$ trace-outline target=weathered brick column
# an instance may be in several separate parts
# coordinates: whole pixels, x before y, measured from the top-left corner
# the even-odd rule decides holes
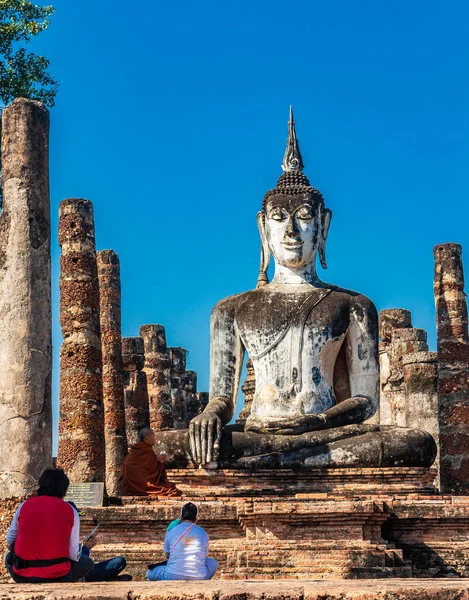
[[[393,352],[392,337],[394,329],[405,329],[412,328],[411,314],[409,310],[403,309],[389,309],[379,312],[379,332],[381,340],[379,344],[380,376],[380,399],[379,416],[381,424],[396,424],[405,425],[405,415],[398,421],[398,415],[403,413],[405,405],[405,392],[402,368],[398,356]]]
[[[197,394],[197,372],[189,370],[185,371],[182,383],[183,387],[182,395],[184,404],[186,408],[186,428],[192,419],[200,413],[200,403]]]
[[[144,372],[146,373],[149,405],[150,421],[150,426],[156,431],[173,428],[172,406],[170,384],[170,373],[171,361],[166,341],[166,336],[164,326],[157,324],[151,324],[140,326],[140,335],[144,341],[145,361]]]
[[[0,215],[0,401],[0,501],[0,517],[9,520],[7,506],[11,497],[11,508],[16,508],[17,500],[36,488],[37,480],[44,468],[52,466],[51,355],[51,282],[50,259],[50,215],[48,158],[49,113],[42,104],[33,100],[17,99],[3,111],[2,142],[3,209]]]
[[[126,337],[122,339],[122,354],[124,374],[125,406],[125,415],[127,442],[129,446],[136,444],[138,440],[138,432],[142,427],[149,426],[149,411],[146,373],[142,371],[145,362],[143,338],[139,337]]]
[[[196,393],[198,405],[198,414],[200,414],[205,409],[208,404],[209,400],[209,393],[207,392],[198,392]]]
[[[188,421],[186,399],[184,395],[184,380],[186,365],[186,359],[187,353],[186,349],[179,347],[170,347],[169,349],[171,364],[170,372],[171,394],[173,422],[174,429],[183,429],[188,427]]]
[[[60,355],[60,404],[58,465],[63,467],[73,482],[104,481],[105,469],[104,446],[104,428],[102,394],[102,363],[99,314],[99,291],[94,234],[93,207],[90,201],[82,199],[67,199],[61,202],[59,210],[59,242],[62,249],[60,281],[60,321],[64,338]]]
[[[438,341],[438,389],[440,440],[440,474],[442,491],[449,493],[469,493],[469,342],[467,305],[464,290],[464,280],[461,245],[452,243],[435,246],[434,251],[435,262],[434,287]]]
[[[437,374],[438,368],[437,353],[427,351],[410,352],[403,355],[402,359],[404,380],[406,396],[406,426],[422,430],[431,434],[435,440],[438,450],[433,468],[439,469],[439,428],[438,405],[438,394],[437,390],[438,384]],[[435,486],[440,487],[439,475]]]
[[[127,452],[124,399],[124,378],[122,366],[121,323],[121,290],[119,257],[113,250],[104,250],[97,253],[97,261],[100,297],[100,322],[101,336],[104,421],[106,476],[106,489],[109,496],[120,496],[119,478],[122,465]]]
[[[251,359],[248,359],[246,366],[247,373],[246,378],[241,388],[244,396],[244,405],[242,409],[239,414],[238,419],[235,421],[240,424],[244,424],[251,413],[252,404],[254,397],[256,384],[254,367]]]

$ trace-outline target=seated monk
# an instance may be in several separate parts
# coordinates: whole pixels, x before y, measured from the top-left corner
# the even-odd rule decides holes
[[[121,478],[123,481],[125,495],[150,496],[165,496],[169,497],[180,496],[181,492],[167,479],[166,470],[162,463],[158,459],[153,449],[155,442],[155,432],[149,427],[143,427],[139,433],[139,442],[131,447],[123,463],[121,474]]]

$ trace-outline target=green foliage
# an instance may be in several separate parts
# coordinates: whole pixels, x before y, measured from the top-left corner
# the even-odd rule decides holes
[[[50,60],[26,51],[22,46],[47,28],[50,23],[49,17],[53,14],[54,10],[53,6],[41,7],[27,0],[0,0],[0,99],[6,105],[17,97],[24,97],[39,100],[49,107],[53,106],[58,87],[57,83],[47,72]]]
[[[16,98],[21,97],[38,100],[48,107],[53,107],[59,84],[47,72],[49,65],[49,60],[42,56],[38,56],[25,50],[22,46],[46,29],[50,23],[49,17],[53,14],[54,10],[53,6],[42,7],[27,0],[0,0],[0,103],[6,105]],[[0,210],[3,204],[2,190],[0,186]],[[1,138],[1,118],[0,120],[0,140]]]

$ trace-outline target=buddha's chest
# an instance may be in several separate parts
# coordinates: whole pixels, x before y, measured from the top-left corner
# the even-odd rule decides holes
[[[342,340],[349,326],[349,306],[341,301],[329,290],[320,289],[309,293],[286,294],[272,293],[259,295],[246,299],[236,310],[236,324],[241,338],[250,358],[256,360],[268,355],[273,363],[281,361],[290,368],[292,362],[300,360],[302,354],[312,358],[322,352],[325,346],[330,342]],[[277,367],[281,369],[280,363]]]

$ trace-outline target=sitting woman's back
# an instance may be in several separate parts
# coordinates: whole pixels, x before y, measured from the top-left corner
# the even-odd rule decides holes
[[[217,570],[218,564],[216,560],[208,558],[209,538],[204,529],[196,525],[197,515],[197,508],[194,504],[189,502],[182,508],[180,523],[167,530],[164,542],[164,551],[168,560],[166,565],[156,566],[147,572],[147,578],[154,581],[159,580],[204,580],[211,579]]]
[[[208,556],[208,551],[209,539],[207,534],[204,529],[193,523],[187,521],[183,521],[166,533],[164,547],[164,551],[169,554],[167,569],[167,573],[173,575],[175,579],[182,579],[188,577],[199,579],[207,579],[207,573],[205,561]]]

